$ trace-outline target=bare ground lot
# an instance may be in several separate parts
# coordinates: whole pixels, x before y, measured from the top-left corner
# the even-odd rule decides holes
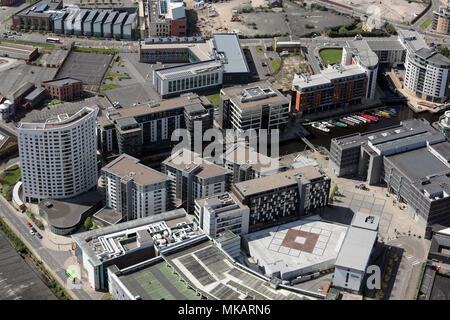
[[[207,9],[199,10],[193,9],[195,0],[187,0],[186,3],[188,18],[190,21],[197,22],[190,32],[194,34],[200,32],[205,35],[209,35],[221,31],[233,31],[246,36],[283,34],[290,34],[300,36],[314,32],[320,32],[326,27],[346,24],[352,20],[348,17],[334,13],[330,11],[322,11],[306,9],[297,4],[285,1],[282,8],[267,9],[253,9],[253,12],[239,14],[240,21],[231,22],[232,10],[239,10],[245,7],[251,6],[249,1],[245,2],[237,0],[233,0],[221,3],[215,3],[211,5],[219,14],[215,17],[209,17]],[[315,25],[313,29],[306,28],[306,24],[310,24]]]
[[[295,73],[306,72],[307,68],[305,59],[299,54],[283,58],[282,59],[282,63],[280,71],[269,80],[274,80],[282,86],[284,90],[290,90],[292,86],[292,80]]]

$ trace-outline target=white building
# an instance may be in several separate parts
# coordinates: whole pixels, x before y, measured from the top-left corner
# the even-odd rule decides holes
[[[102,169],[102,176],[106,192],[106,206],[113,209],[122,214],[123,220],[128,220],[137,219],[154,215],[164,212],[168,209],[168,179],[164,174],[144,165],[140,164],[138,159],[132,157],[126,154],[123,154],[103,168]]]
[[[35,123],[21,123],[17,131],[18,135],[19,153],[21,167],[23,187],[23,195],[26,201],[48,199],[61,199],[73,197],[94,188],[97,184],[98,175],[97,168],[97,158],[96,119],[99,107],[85,107],[73,115],[63,114],[49,118],[45,122]]]
[[[14,104],[11,100],[7,100],[0,104],[0,119],[3,120],[9,119],[15,112]]]
[[[227,230],[229,230],[238,235],[243,235],[248,233],[249,219],[249,210],[248,206],[244,205],[231,193],[225,193],[195,200],[195,218],[199,225],[205,233],[214,238]]]
[[[153,70],[153,84],[159,94],[164,98],[170,96],[178,95],[185,92],[194,92],[209,88],[219,87],[223,82],[223,66],[220,61],[211,60],[207,61],[160,69]]]
[[[351,225],[348,230],[336,260],[333,285],[340,288],[355,292],[359,292],[362,288],[363,280],[365,279],[365,275],[372,252],[374,246],[376,242],[378,233],[378,228],[380,217],[358,212],[354,216]]]
[[[450,60],[433,49],[429,48],[426,43],[417,32],[408,30],[399,30],[399,38],[401,42],[405,47],[407,52],[406,56],[405,67],[406,71],[404,84],[406,89],[417,97],[428,101],[437,102],[445,102],[450,95],[449,80]]]

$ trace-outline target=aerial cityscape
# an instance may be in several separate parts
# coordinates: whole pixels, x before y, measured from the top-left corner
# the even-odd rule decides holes
[[[223,308],[222,314],[270,314],[258,301],[286,300],[286,305],[322,300],[450,300],[450,0],[101,0],[0,0],[0,300],[201,300],[205,301],[254,300],[250,309]],[[187,303],[177,314],[213,317],[214,309],[195,309]]]

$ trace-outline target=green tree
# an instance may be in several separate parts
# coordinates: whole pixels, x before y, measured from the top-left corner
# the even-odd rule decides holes
[[[91,217],[89,217],[85,220],[84,224],[84,227],[87,229],[89,229],[93,227],[93,223]]]

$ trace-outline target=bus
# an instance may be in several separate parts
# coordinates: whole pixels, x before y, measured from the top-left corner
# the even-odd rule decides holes
[[[58,38],[57,38],[50,37],[46,39],[46,42],[49,43],[60,43],[60,39]]]

